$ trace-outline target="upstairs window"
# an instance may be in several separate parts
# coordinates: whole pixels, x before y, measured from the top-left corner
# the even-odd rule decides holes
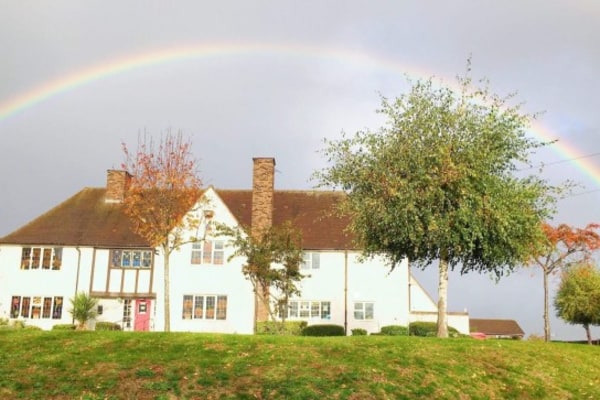
[[[303,259],[301,265],[301,269],[305,270],[312,269],[319,269],[320,267],[320,253],[316,252],[304,252],[303,255]]]
[[[224,264],[224,241],[220,240],[205,240],[201,242],[196,242],[192,244],[191,261],[191,265],[209,264],[220,265]]]
[[[116,249],[112,250],[111,249],[110,260],[111,267],[118,268],[150,268],[152,264],[152,251],[148,250],[127,250]]]
[[[60,270],[62,263],[62,248],[58,247],[24,247],[22,250],[21,265],[20,269],[26,270],[35,269]]]

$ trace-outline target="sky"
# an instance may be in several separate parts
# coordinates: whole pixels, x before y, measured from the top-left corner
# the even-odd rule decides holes
[[[191,138],[204,183],[221,188],[250,189],[252,157],[276,157],[276,189],[311,189],[316,183],[309,176],[327,165],[321,151],[324,138],[333,139],[366,128],[376,130],[384,122],[376,112],[382,96],[392,98],[408,91],[408,79],[435,78],[452,87],[456,76],[464,73],[467,59],[471,56],[474,78],[489,78],[491,90],[503,96],[514,92],[525,113],[540,113],[529,133],[538,139],[559,141],[538,151],[533,161],[547,165],[541,175],[555,185],[570,179],[579,184],[572,195],[560,201],[553,223],[567,223],[578,226],[600,221],[600,78],[600,54],[597,43],[600,33],[600,3],[595,0],[419,1],[176,1],[65,1],[41,2],[0,0],[0,50],[0,139],[0,237],[10,233],[84,188],[105,186],[106,169],[119,168],[123,161],[122,142],[135,149],[140,132],[157,136],[170,129]],[[486,276],[450,274],[449,310],[468,310],[472,318],[515,318],[528,335],[543,333],[541,274],[533,268],[519,270],[497,282]],[[552,318],[553,339],[584,339],[584,330]],[[435,300],[437,289],[437,271],[433,268],[414,273]]]

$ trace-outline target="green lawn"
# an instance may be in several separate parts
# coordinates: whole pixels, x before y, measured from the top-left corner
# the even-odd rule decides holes
[[[320,338],[195,334],[189,333],[152,333],[0,330],[0,399],[324,399],[569,399],[600,399],[600,346],[525,341],[474,340],[467,338],[441,340],[436,338],[367,336]]]

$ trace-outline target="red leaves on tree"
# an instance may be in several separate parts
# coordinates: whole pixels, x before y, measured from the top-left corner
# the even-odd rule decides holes
[[[575,228],[565,224],[561,224],[556,227],[547,224],[543,224],[542,228],[547,240],[546,245],[538,253],[534,259],[535,263],[543,269],[545,273],[551,273],[560,268],[566,266],[589,259],[594,251],[600,249],[600,233],[596,231],[600,228],[600,224],[592,223],[583,228]]]
[[[156,146],[151,138],[145,136],[138,146],[136,153],[132,154],[124,143],[122,147],[127,161],[121,166],[132,175],[124,205],[124,211],[132,220],[136,232],[149,241],[151,245],[155,246],[168,244],[168,238],[175,228],[182,225],[184,216],[190,211],[198,199],[201,187],[201,181],[198,175],[196,162],[191,152],[191,142],[183,140],[181,133],[173,134],[169,130]]]

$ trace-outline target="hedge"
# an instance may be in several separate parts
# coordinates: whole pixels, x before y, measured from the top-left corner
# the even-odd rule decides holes
[[[72,324],[57,324],[52,327],[52,330],[74,330],[76,329],[76,325]]]
[[[417,321],[409,324],[409,334],[412,336],[433,337],[437,336],[437,322],[431,322]],[[448,333],[450,337],[457,337],[461,335],[458,330],[448,325]]]
[[[352,334],[352,336],[362,336],[367,335],[367,330],[360,328],[356,328],[351,330]]]
[[[256,327],[256,334],[261,335],[287,335],[298,336],[302,335],[302,330],[307,327],[307,321],[285,321],[284,325],[281,322],[267,321],[257,322]]]
[[[116,323],[110,322],[98,321],[100,322],[96,322],[95,326],[95,330],[98,331],[121,331],[122,329],[120,325]]]
[[[409,331],[408,327],[404,326],[396,325],[390,325],[388,326],[383,326],[380,331],[380,335],[391,336],[407,336],[409,335]]]
[[[312,325],[308,326],[302,330],[302,336],[345,336],[345,331],[343,326],[331,324],[324,324],[320,325]]]

